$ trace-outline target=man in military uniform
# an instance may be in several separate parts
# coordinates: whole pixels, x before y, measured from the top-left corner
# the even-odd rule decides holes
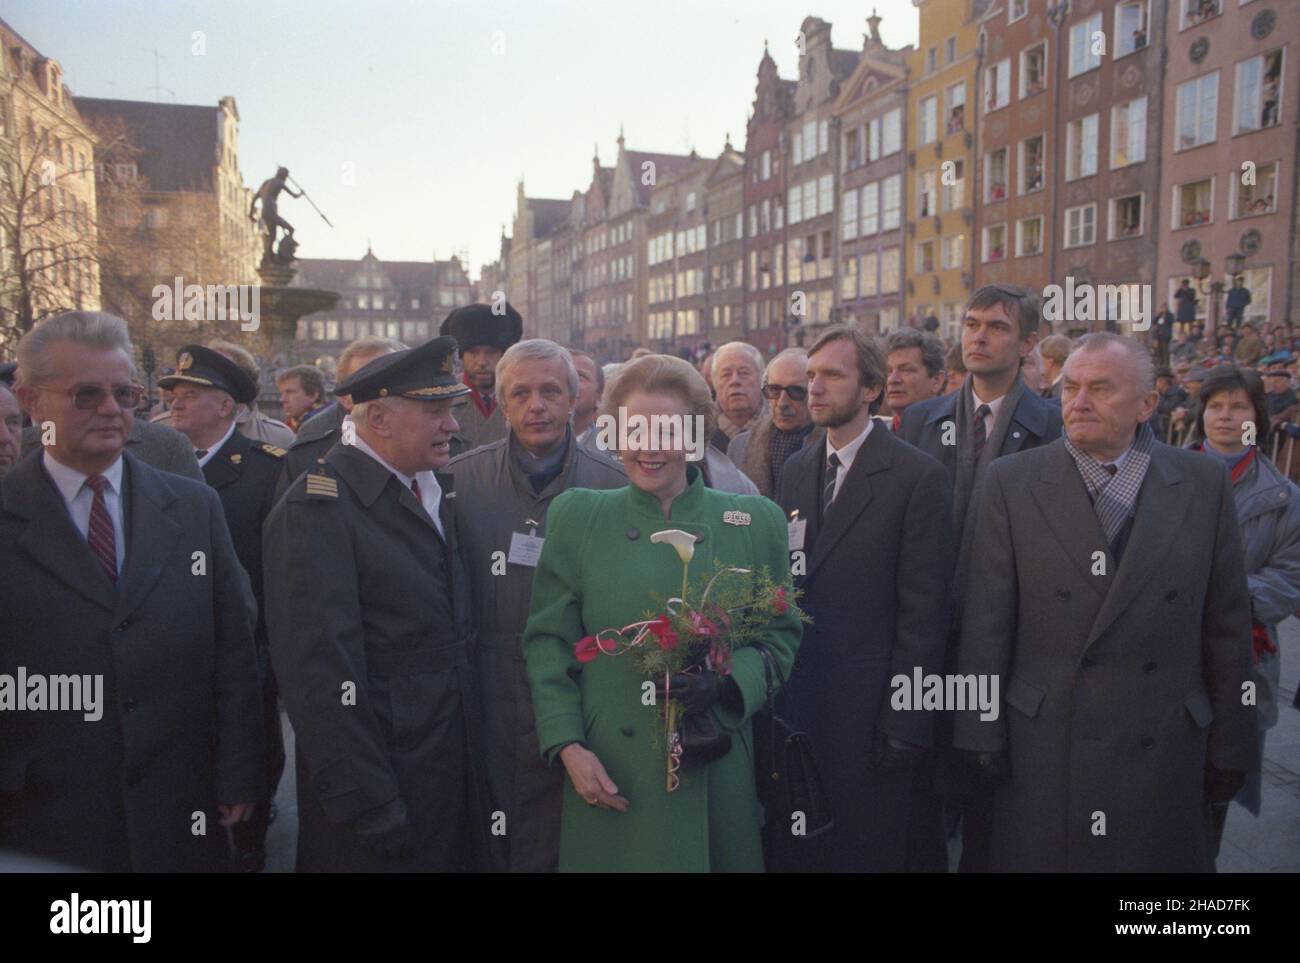
[[[278,447],[286,448],[294,442],[295,433],[287,424],[262,412],[255,397],[251,402],[240,406],[236,420],[237,430],[256,442],[266,442]],[[213,340],[206,345],[236,363],[258,385],[261,373],[260,367],[251,353],[241,346],[227,341]],[[149,417],[150,423],[171,426],[171,412],[169,408]]]
[[[478,303],[454,309],[443,322],[439,333],[456,338],[464,371],[464,382],[471,390],[455,412],[460,428],[453,442],[453,455],[505,438],[508,426],[496,398],[495,372],[497,364],[506,350],[522,338],[522,316],[507,302],[499,314],[496,307]]]
[[[273,797],[284,767],[285,757],[275,684],[270,671],[262,587],[262,528],[270,510],[284,449],[264,442],[255,442],[238,430],[238,412],[256,398],[257,384],[239,364],[215,350],[194,344],[181,347],[175,373],[160,379],[160,385],[173,391],[172,426],[190,440],[207,484],[218,492],[236,553],[250,580],[257,607],[255,638],[263,697],[263,711],[268,763],[268,785],[250,820],[232,828],[239,870],[259,872],[265,864],[265,839]]]
[[[317,465],[319,461],[342,437],[342,425],[353,406],[351,398],[335,389],[336,404],[305,422],[290,446],[282,464],[282,469],[276,491],[277,501],[297,477]],[[376,358],[406,348],[404,344],[397,340],[381,337],[365,337],[352,342],[341,354],[336,369],[338,383],[342,384],[355,372]]]
[[[452,413],[453,400],[469,391],[454,375],[454,339],[444,337],[372,360],[337,388],[353,400],[354,442],[334,446],[316,468],[298,478],[268,516],[263,542],[272,661],[297,742],[300,871],[455,871],[469,868],[478,851],[470,829],[485,809],[478,800],[471,747],[473,694],[468,663],[470,634],[469,592],[450,509],[451,477],[434,473],[450,459],[450,439],[458,427]]]
[[[547,509],[555,496],[568,488],[611,489],[628,484],[622,468],[599,452],[577,444],[570,420],[579,391],[579,376],[569,352],[551,341],[535,339],[520,342],[507,349],[499,365],[499,393],[509,430],[508,437],[457,456],[447,468],[457,480],[457,513],[468,521],[460,534],[462,554],[470,571],[477,633],[475,649],[484,733],[483,756],[492,812],[504,816],[506,832],[491,836],[493,867],[499,871],[548,872],[557,869],[564,770],[541,759],[520,639],[528,617],[537,552],[545,535]]]

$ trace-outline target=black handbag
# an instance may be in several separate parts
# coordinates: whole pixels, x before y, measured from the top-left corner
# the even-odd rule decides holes
[[[757,793],[765,815],[763,834],[765,851],[770,855],[789,841],[814,838],[823,834],[833,826],[833,811],[815,762],[809,737],[791,726],[776,713],[774,705],[774,673],[785,684],[772,654],[762,645],[754,644],[764,661],[767,699],[765,707],[753,716],[755,774]],[[796,813],[802,814],[802,834],[792,832]]]

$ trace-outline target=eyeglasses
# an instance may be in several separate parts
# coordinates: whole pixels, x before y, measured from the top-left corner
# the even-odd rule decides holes
[[[109,389],[99,385],[82,385],[75,386],[66,393],[73,399],[75,407],[80,410],[95,410],[99,408],[110,393],[118,407],[125,409],[134,409],[143,395],[145,388],[139,384],[117,385]]]
[[[809,391],[806,387],[794,385],[766,384],[762,387],[762,394],[770,400],[778,400],[782,392],[786,392],[793,402],[803,402],[807,397]]]

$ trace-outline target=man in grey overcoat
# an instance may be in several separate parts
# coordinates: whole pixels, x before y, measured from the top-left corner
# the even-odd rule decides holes
[[[1063,389],[1064,439],[992,462],[979,506],[972,552],[979,566],[966,585],[958,671],[997,680],[1004,703],[994,719],[975,711],[958,713],[953,741],[985,782],[996,786],[988,867],[996,871],[1200,872],[1214,869],[1210,805],[1231,799],[1242,784],[1255,750],[1255,708],[1242,697],[1250,675],[1251,619],[1241,542],[1229,474],[1216,460],[1160,444],[1147,425],[1157,405],[1152,361],[1141,344],[1106,332],[1085,336],[1066,364]]]
[[[578,391],[578,375],[570,353],[554,342],[534,338],[509,347],[497,365],[496,385],[509,427],[509,436],[466,452],[451,461],[446,470],[455,477],[462,552],[469,570],[477,635],[475,657],[479,680],[486,773],[495,823],[491,841],[493,866],[497,871],[545,872],[557,869],[563,768],[550,766],[541,758],[520,639],[528,616],[537,555],[529,547],[541,548],[549,502],[567,488],[612,489],[628,484],[618,463],[576,442],[569,422]]]

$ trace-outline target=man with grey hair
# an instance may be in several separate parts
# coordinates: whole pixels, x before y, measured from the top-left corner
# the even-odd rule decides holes
[[[25,335],[17,348],[22,376],[17,399],[32,415],[46,442],[43,452],[23,459],[0,482],[0,557],[8,563],[0,587],[4,643],[0,648],[0,674],[82,682],[70,711],[0,712],[0,848],[31,852],[90,870],[122,872],[204,872],[229,868],[229,842],[220,828],[244,822],[265,792],[267,777],[249,581],[234,551],[219,497],[204,484],[151,468],[126,447],[134,411],[144,390],[134,379],[133,349],[123,320],[107,313],[71,311],[48,317]]]
[[[17,461],[20,451],[22,427],[22,412],[15,396],[7,387],[0,385],[0,478],[7,474]]]
[[[787,459],[807,444],[817,444],[822,434],[814,428],[808,406],[807,387],[807,354],[802,348],[788,348],[777,354],[769,363],[763,379],[762,393],[769,403],[754,429],[743,431],[732,440],[727,455],[738,468],[756,484],[759,494],[775,499],[780,487],[781,472]]]
[[[491,837],[493,867],[499,871],[548,872],[557,868],[564,771],[548,766],[539,753],[531,696],[519,643],[530,609],[533,575],[551,501],[567,488],[612,489],[628,484],[622,468],[598,451],[577,442],[570,419],[579,391],[579,375],[570,351],[546,339],[529,339],[508,347],[496,366],[495,385],[508,427],[507,437],[470,450],[453,459],[446,470],[456,478],[458,516],[467,520],[461,533],[461,548],[472,582],[477,639],[475,661],[480,687],[480,710],[484,728],[483,759],[492,810],[505,814],[507,833]]]
[[[439,473],[450,458],[450,440],[458,427],[452,412],[453,400],[469,391],[454,375],[455,340],[440,336],[418,347],[377,357],[337,387],[353,401],[353,443],[334,445],[320,465],[296,479],[265,521],[263,541],[267,610],[272,663],[296,738],[299,822],[298,869],[305,872],[447,872],[471,868],[487,815],[477,797],[470,653],[472,631],[466,574],[460,562],[450,477]]]
[[[884,344],[887,361],[887,373],[885,385],[885,400],[892,414],[891,430],[896,434],[899,430],[902,414],[909,405],[941,395],[945,380],[945,350],[942,342],[936,337],[911,328],[901,328],[889,333]]]
[[[711,441],[712,445],[724,454],[733,439],[742,432],[756,427],[761,410],[761,380],[764,367],[762,356],[756,347],[746,342],[734,341],[721,346],[713,356],[712,381],[716,400],[718,428]]]
[[[959,673],[1003,680],[1004,713],[958,712],[954,740],[982,781],[994,788],[988,868],[1004,872],[1212,872],[1215,848],[1208,817],[1210,804],[1230,801],[1243,783],[1255,750],[1254,703],[1242,697],[1250,672],[1251,610],[1230,476],[1222,462],[1158,443],[1148,425],[1157,405],[1152,358],[1140,342],[1108,332],[1084,336],[1065,364],[1062,398],[1065,436],[1048,445],[992,463],[979,505],[972,551],[981,563],[967,584],[959,661]]]

